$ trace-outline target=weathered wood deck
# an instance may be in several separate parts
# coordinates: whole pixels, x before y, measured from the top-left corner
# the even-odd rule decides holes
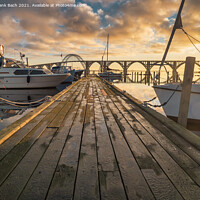
[[[55,102],[50,105],[28,123],[0,145],[0,200],[22,199],[26,200],[33,199],[41,200],[46,199],[56,200],[61,199],[81,199],[85,200],[106,199],[114,200],[121,199],[142,199],[146,200],[155,199],[182,200],[180,199],[196,200],[200,199],[200,159],[199,140],[193,145],[176,132],[169,126],[154,117],[111,86],[94,77],[89,77],[81,80]],[[185,130],[177,126],[180,132]]]

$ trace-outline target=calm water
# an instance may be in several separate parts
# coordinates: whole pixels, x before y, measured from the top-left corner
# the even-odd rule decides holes
[[[60,91],[66,87],[66,85],[60,85],[58,89],[57,88],[45,89],[33,89],[9,90],[0,90],[0,97],[4,99],[6,99],[13,102],[31,102],[36,101],[42,99],[47,96],[53,96]],[[18,107],[3,103],[0,100],[0,130],[1,130],[12,123],[16,121],[25,115],[29,112],[33,110],[35,108],[28,108]]]
[[[143,84],[125,83],[115,83],[115,87],[116,86],[122,90],[126,90],[125,91],[141,101],[147,101],[155,97],[156,97],[156,93],[155,93],[153,88],[151,87],[153,86],[148,86]],[[153,108],[155,109],[155,110],[164,115],[165,115],[164,110],[163,111],[162,107]],[[156,105],[160,105],[158,98],[151,102],[151,104]]]

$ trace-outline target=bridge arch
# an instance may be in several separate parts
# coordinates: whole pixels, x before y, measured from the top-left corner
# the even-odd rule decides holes
[[[100,73],[100,68],[102,64],[102,62],[100,61],[93,61],[95,62],[90,62],[89,65],[89,69],[90,73],[93,72],[91,73],[96,73],[98,70]],[[97,66],[98,66],[98,67],[97,68]],[[93,69],[94,68],[96,69]]]
[[[117,64],[117,65],[121,67],[120,69],[119,67],[119,70],[123,70],[124,66],[122,62],[118,61],[112,61],[107,63],[107,68],[110,69],[111,69],[112,66]]]
[[[151,69],[156,66],[160,67],[161,61],[158,61],[151,63]],[[165,61],[164,63],[165,67],[166,65],[172,68],[173,70],[173,64],[169,62]]]
[[[137,63],[142,65],[146,70],[147,68],[147,66],[144,62],[140,61],[142,62],[138,61],[135,61],[128,63],[127,68],[127,70],[135,64]]]
[[[84,59],[83,61],[82,57],[76,54],[69,54],[67,55],[63,58],[63,59],[61,63],[61,66],[63,66],[67,65],[68,62],[70,62],[74,61],[73,59],[75,59],[75,61],[82,63],[81,64],[84,70],[85,68],[86,70],[86,65]]]
[[[187,62],[184,61],[178,64],[176,69],[179,75],[180,80],[183,81],[184,74],[185,64]],[[199,71],[198,67],[200,67],[200,63],[197,61],[196,60],[194,68],[194,72]],[[199,79],[199,77],[197,78],[198,77],[194,75],[193,80],[194,81],[196,80],[194,79]]]

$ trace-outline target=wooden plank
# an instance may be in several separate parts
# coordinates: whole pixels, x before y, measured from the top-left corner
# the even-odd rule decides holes
[[[111,199],[109,200],[115,199],[115,200],[119,199],[123,200],[126,199],[125,189],[124,189],[121,177],[119,171],[117,163],[113,150],[111,142],[105,121],[102,111],[96,88],[96,84],[94,82],[94,88],[93,86],[94,94],[94,105],[95,121],[95,125],[97,141],[97,153],[98,165],[99,177],[100,185],[101,199]]]
[[[0,144],[1,144],[11,137],[14,134],[20,129],[26,125],[28,123],[34,118],[40,114],[41,112],[47,108],[57,100],[68,91],[76,85],[79,81],[77,81],[77,82],[70,86],[66,89],[59,93],[55,95],[53,99],[51,99],[51,101],[43,103],[43,104],[38,107],[32,112],[29,113],[15,122],[9,126],[0,131]]]
[[[48,128],[59,128],[64,119],[66,115],[69,111],[71,108],[73,104],[72,102],[67,102],[59,113],[52,121],[48,126]]]
[[[106,121],[109,132],[115,152],[116,157],[118,161],[119,167],[122,177],[126,190],[127,195],[129,199],[154,199],[154,197],[151,192],[149,187],[144,178],[143,174],[142,174],[140,169],[127,144],[122,133],[109,109],[108,105],[112,102],[111,99],[104,99],[104,97],[98,92],[99,96],[103,97],[101,98],[100,98],[103,111]]]
[[[115,91],[118,95],[118,97],[120,97],[119,101],[123,101],[128,103],[132,108],[129,110],[135,110],[141,114],[155,127],[159,130],[176,145],[182,150],[186,153],[194,160],[199,164],[200,164],[200,152],[198,146],[199,140],[198,136],[192,137],[194,136],[191,132],[186,129],[185,129],[173,121],[158,113],[150,108],[146,108],[140,105],[140,102],[139,102],[131,96],[126,93],[124,97],[124,95],[120,89],[119,89],[114,86],[109,85],[110,89]]]
[[[101,194],[101,199],[104,200],[126,200],[127,198],[124,190],[123,189],[122,183],[119,181],[121,178],[121,177],[118,171],[99,171],[100,188]]]
[[[144,117],[134,110],[132,108],[130,104],[129,104],[119,97],[117,97],[119,101],[123,104],[123,107],[118,104],[116,104],[118,108],[122,111],[123,115],[126,116],[126,119],[130,119],[132,124],[137,118],[138,121],[149,133],[170,155],[189,175],[200,187],[200,168],[198,163],[196,162],[188,155],[177,146],[173,143],[174,141],[169,140],[162,132],[154,128]],[[128,115],[127,113],[128,110]]]
[[[46,196],[52,179],[55,172],[56,167],[67,138],[72,122],[73,122],[74,113],[74,111],[72,115],[71,112],[67,117],[65,121],[65,124],[62,129],[58,131],[45,153],[44,155],[38,164],[37,168],[34,171],[26,186],[23,190],[19,198],[20,199],[33,199],[33,195],[35,200],[36,199],[45,199]],[[73,108],[71,109],[76,111],[78,109],[78,105],[71,107]]]
[[[61,127],[57,132],[55,136],[50,144],[46,150],[43,156],[40,160],[38,159],[35,161],[37,165],[33,165],[31,162],[27,162],[32,158],[34,161],[36,150],[31,152],[33,152],[32,154],[28,152],[28,153],[22,161],[17,167],[17,169],[23,169],[26,167],[21,166],[21,163],[24,163],[24,166],[28,167],[29,174],[24,177],[24,184],[20,179],[21,183],[20,185],[17,192],[18,196],[21,192],[19,199],[33,199],[33,195],[35,199],[45,199],[49,186],[59,159],[69,132],[75,114],[79,106],[79,104],[75,104],[75,103],[72,105],[72,102],[65,102],[66,105],[71,105],[68,110],[61,110],[61,113],[64,113],[65,119]],[[10,186],[12,182],[15,186],[15,180],[14,182],[12,178],[10,181]],[[12,173],[12,177],[18,177]],[[51,130],[53,128],[47,128],[46,130],[50,129]],[[22,174],[19,172],[15,174]],[[32,148],[32,150],[35,146],[35,144]],[[36,194],[35,191],[39,191]],[[37,182],[37,184],[34,183]],[[75,92],[74,95],[76,94]]]
[[[73,194],[77,168],[79,155],[80,146],[81,142],[83,125],[85,117],[85,115],[86,101],[85,96],[87,96],[88,89],[88,85],[83,94],[83,99],[80,103],[80,106],[77,112],[74,120],[64,148],[56,169],[47,197],[47,199],[53,199],[51,200],[58,199],[71,199],[73,198]],[[64,126],[61,128],[64,130],[67,128],[64,122]]]
[[[85,117],[83,134],[81,147],[80,152],[78,167],[77,175],[74,194],[74,200],[83,199],[100,199],[99,192],[98,167],[97,169],[96,147],[95,129],[94,122],[94,113],[93,100],[91,84],[90,82],[89,92],[87,98],[86,116]]]
[[[0,199],[6,199],[4,200],[13,199],[17,199],[17,198],[20,194],[22,190],[25,186],[30,177],[31,176],[39,161],[45,152],[51,142],[51,141],[57,130],[58,129],[52,128],[47,128],[43,133],[38,139],[31,149],[28,152],[19,164],[12,172],[10,175],[1,186],[0,189]],[[35,194],[31,197],[34,198],[37,193],[38,192],[34,192]]]
[[[57,106],[57,107],[53,109],[53,111],[46,116],[34,129],[23,138],[18,145],[9,152],[0,163],[0,185],[4,180],[15,167],[18,163],[23,157],[35,142],[41,135],[50,122],[52,121],[62,108],[63,106],[63,104],[62,103]]]
[[[173,185],[169,179],[165,174],[162,169],[155,160],[151,154],[144,145],[140,139],[133,130],[130,124],[133,125],[135,131],[135,128],[138,122],[136,122],[135,118],[131,117],[127,111],[122,106],[119,102],[115,101],[115,103],[109,105],[114,117],[122,131],[126,140],[130,147],[144,176],[152,190],[156,199],[183,199],[177,190]],[[140,132],[140,134],[143,134],[142,129],[137,128],[138,132]],[[109,94],[109,91],[107,90],[107,94]],[[115,97],[111,97],[111,99],[113,98]]]
[[[148,119],[149,124],[150,128],[152,126],[154,127],[161,132],[163,132],[161,133],[183,151],[196,162],[200,165],[200,151],[193,146],[187,141],[182,137],[174,132],[164,125],[160,121],[153,117],[152,117],[146,112],[135,105],[130,103],[130,101],[126,101],[123,97],[120,97],[122,101],[127,102],[130,107],[130,111],[136,111],[144,116],[144,118]],[[142,123],[142,119],[141,117],[141,121]],[[147,128],[148,130],[148,125]]]
[[[9,139],[2,144],[1,143],[0,150],[0,160],[2,160],[11,149],[15,147],[30,131],[48,114],[56,107],[57,107],[60,102],[55,102],[52,104],[38,115],[37,118],[35,118],[32,120],[26,125],[21,129],[16,132],[16,134],[12,135]],[[71,97],[71,96],[76,89],[78,87],[73,87],[68,93],[64,95],[67,102]]]
[[[157,130],[142,117],[139,113],[134,113],[135,117],[139,120],[142,125],[155,139],[169,154],[187,173],[200,187],[200,167],[198,163],[196,162],[178,147],[164,135],[159,131]]]
[[[79,86],[81,87],[78,87],[76,91],[74,93],[70,94],[70,98],[68,99],[66,99],[65,104],[62,110],[61,111],[49,125],[48,127],[55,127],[59,128],[60,127],[62,122],[69,110],[73,104],[73,103],[79,95],[80,94],[82,94],[81,89],[82,91],[83,86]],[[69,101],[70,99],[70,103]]]
[[[34,119],[33,120],[23,127],[23,129],[21,129],[18,131],[11,137],[2,144],[0,146],[0,161],[22,140],[40,121],[46,116],[41,114]]]
[[[200,189],[190,177],[180,167],[166,152],[151,136],[142,126],[134,123],[133,127],[135,131],[141,139],[151,153],[171,180],[174,184],[175,186],[185,199],[197,199],[200,194]]]
[[[178,123],[184,127],[187,127],[187,121],[189,108],[190,100],[190,96],[192,87],[192,83],[194,71],[195,61],[195,57],[187,57],[186,60],[184,75],[184,80],[183,80],[181,96],[180,103],[178,118]]]

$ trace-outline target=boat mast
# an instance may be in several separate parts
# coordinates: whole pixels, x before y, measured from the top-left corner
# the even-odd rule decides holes
[[[107,62],[108,60],[108,55],[109,41],[109,33],[107,36],[107,46],[105,48],[102,58],[101,71],[102,73],[104,70],[103,61],[105,53],[106,53],[106,49],[107,51]]]
[[[109,49],[108,51],[109,47],[109,33],[107,36],[107,60],[108,62],[108,57]]]
[[[2,45],[0,45],[0,67],[3,67],[4,63],[5,65],[4,52],[4,46]]]
[[[182,27],[181,13],[185,2],[185,0],[182,0],[178,13],[176,19],[172,32],[170,38],[168,42],[168,44],[164,53],[161,63],[160,67],[162,67],[164,63],[170,47],[172,41],[175,33],[176,29],[181,29]]]

